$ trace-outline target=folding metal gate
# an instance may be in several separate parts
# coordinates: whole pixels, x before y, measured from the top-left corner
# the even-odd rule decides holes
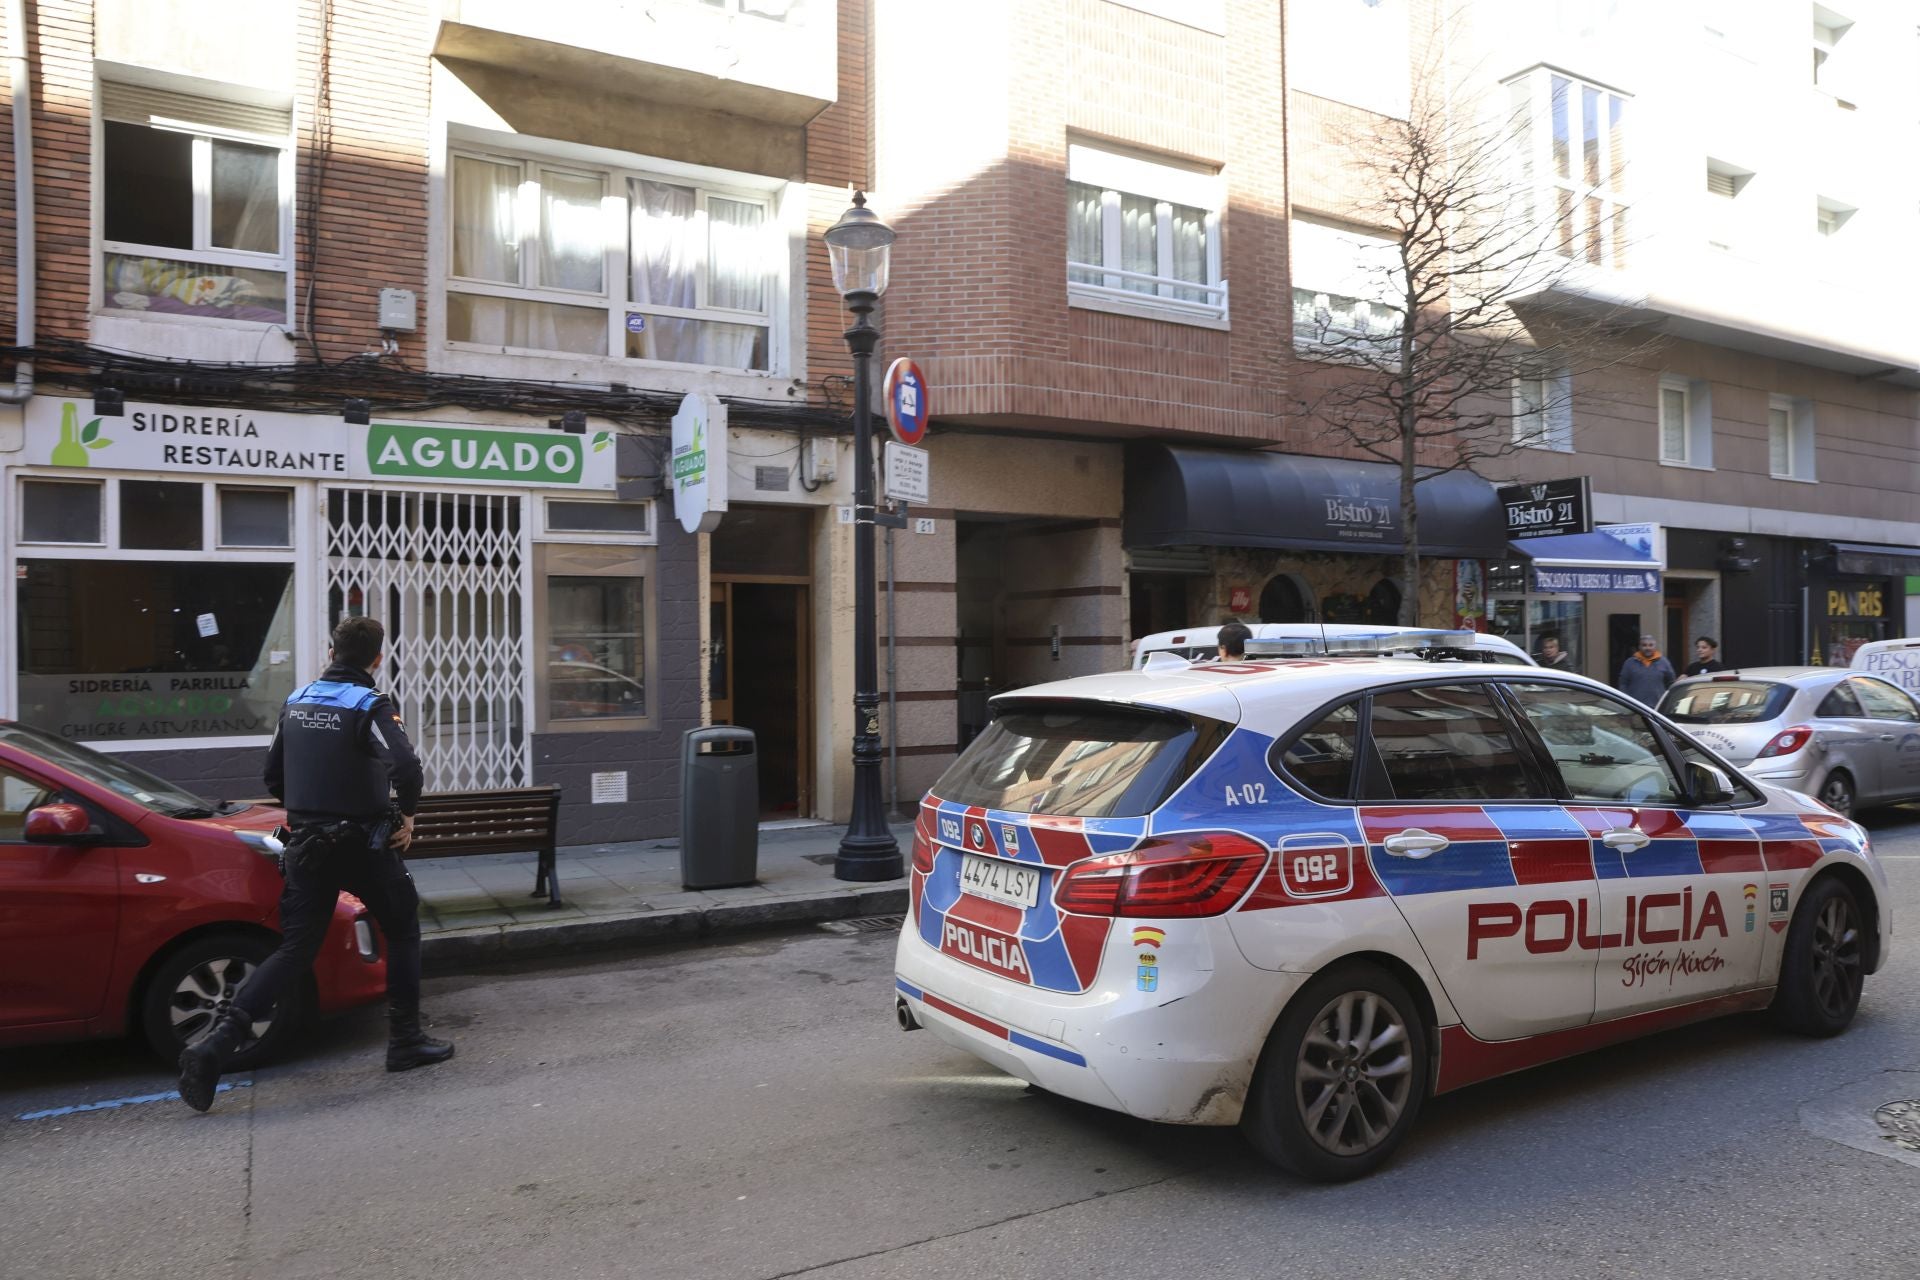
[[[531,773],[525,715],[531,691],[526,651],[527,552],[520,496],[330,487],[325,500],[328,627],[352,613],[373,616],[388,629],[387,656],[378,680],[398,701],[404,722],[423,762],[428,791],[525,786]]]

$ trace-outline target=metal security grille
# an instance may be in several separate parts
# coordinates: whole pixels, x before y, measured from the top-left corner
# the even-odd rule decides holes
[[[353,613],[380,619],[388,633],[387,657],[379,681],[400,703],[402,718],[423,760],[427,791],[526,786],[530,770],[525,714],[528,698],[524,572],[526,560],[522,499],[517,496],[330,488],[326,500],[328,626]]]

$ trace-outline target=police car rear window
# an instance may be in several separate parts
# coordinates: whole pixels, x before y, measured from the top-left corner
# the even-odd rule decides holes
[[[1013,812],[1085,817],[1142,816],[1154,810],[1190,772],[1204,727],[1174,715],[1100,705],[1058,704],[1043,707],[1015,708],[999,715],[939,779],[932,791],[943,800]]]

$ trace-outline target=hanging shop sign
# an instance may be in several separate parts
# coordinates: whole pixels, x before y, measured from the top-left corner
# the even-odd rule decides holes
[[[687,533],[713,532],[728,508],[728,432],[725,406],[711,393],[688,393],[671,422],[671,469],[676,516]]]
[[[898,358],[888,367],[883,383],[883,400],[886,419],[896,439],[904,445],[919,445],[924,439],[930,419],[930,393],[925,376],[914,362],[905,358]]]
[[[210,473],[282,479],[394,480],[612,490],[615,486],[614,434],[606,429],[581,434],[420,421],[351,425],[329,416],[128,402],[122,415],[98,416],[89,400],[35,396],[26,409],[26,462],[53,467],[170,473],[200,478]]]
[[[1510,540],[1592,531],[1590,480],[1586,477],[1500,486],[1496,494],[1505,511],[1507,535]]]

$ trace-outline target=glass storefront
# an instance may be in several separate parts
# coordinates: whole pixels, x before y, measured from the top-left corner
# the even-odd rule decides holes
[[[1528,593],[1525,561],[1492,563],[1488,568],[1489,630],[1521,647],[1542,665],[1590,673],[1585,649],[1586,601],[1584,596]]]

